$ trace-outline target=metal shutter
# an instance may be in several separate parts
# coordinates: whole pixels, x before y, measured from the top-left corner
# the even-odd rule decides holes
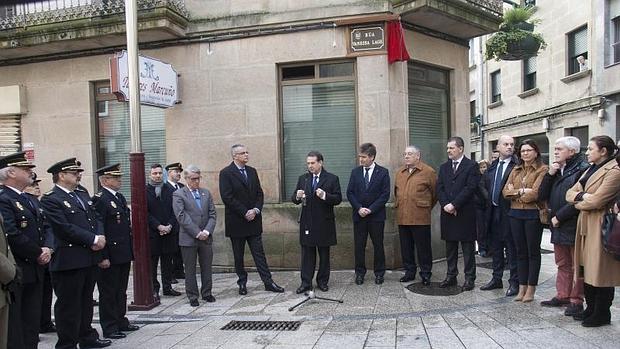
[[[19,151],[21,147],[21,117],[18,115],[8,115],[0,116],[0,156],[4,156]]]

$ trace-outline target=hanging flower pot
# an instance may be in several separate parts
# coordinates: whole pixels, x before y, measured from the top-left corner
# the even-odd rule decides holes
[[[494,59],[499,60],[520,60],[537,55],[538,51],[546,47],[546,43],[540,34],[533,32],[535,24],[529,21],[535,8],[531,7],[516,7],[504,13],[504,20],[500,26],[500,30],[487,40],[485,55],[486,60]]]

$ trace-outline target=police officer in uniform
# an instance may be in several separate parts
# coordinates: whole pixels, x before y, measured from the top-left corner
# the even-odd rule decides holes
[[[32,183],[32,170],[35,166],[27,161],[23,152],[0,158],[0,179],[2,183],[0,195],[0,212],[4,218],[5,228],[8,242],[17,263],[22,272],[22,285],[14,290],[14,302],[11,306],[9,314],[9,323],[8,344],[9,348],[36,348],[38,344],[39,322],[41,307],[44,276],[44,265],[50,262],[52,250],[44,245],[45,239],[45,232],[43,228],[43,215],[35,204],[23,190]]]
[[[130,323],[126,317],[127,301],[127,289],[131,262],[133,258],[131,229],[130,224],[130,212],[125,198],[119,191],[121,187],[121,176],[122,176],[119,163],[101,168],[96,171],[99,176],[99,181],[102,189],[92,197],[93,204],[103,222],[106,246],[102,251],[103,259],[99,264],[100,270],[97,282],[99,290],[99,315],[103,334],[105,338],[117,339],[127,337],[122,331],[136,331],[139,327]]]
[[[42,196],[41,204],[54,235],[54,252],[50,265],[54,290],[57,296],[54,310],[58,337],[56,348],[77,348],[77,343],[82,348],[97,348],[109,346],[112,341],[100,339],[98,333],[91,325],[93,315],[92,301],[97,263],[102,260],[101,251],[106,245],[106,239],[103,233],[103,228],[97,218],[97,214],[90,200],[85,201],[86,197],[76,192],[82,170],[81,163],[74,158],[69,158],[53,165],[46,171],[52,174],[54,188]]]

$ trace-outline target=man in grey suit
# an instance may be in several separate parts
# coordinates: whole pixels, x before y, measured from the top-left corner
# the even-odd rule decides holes
[[[211,292],[212,288],[212,268],[213,252],[212,248],[213,234],[216,223],[216,212],[211,193],[206,189],[200,188],[201,172],[197,166],[189,165],[184,171],[184,177],[188,185],[173,192],[173,210],[180,227],[179,236],[179,244],[184,265],[186,293],[192,307],[198,306],[198,287],[196,277],[196,258],[199,262],[201,271],[201,287],[200,294],[203,300],[215,303],[215,299]]]

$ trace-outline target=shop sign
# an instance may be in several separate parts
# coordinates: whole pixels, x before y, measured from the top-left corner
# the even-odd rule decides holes
[[[23,143],[22,146],[22,152],[23,150],[25,154],[25,158],[30,162],[33,163],[35,159],[34,144],[35,143]]]
[[[143,104],[166,108],[171,107],[178,101],[178,73],[173,69],[172,65],[150,57],[139,55],[139,79],[140,103]],[[110,76],[112,93],[117,97],[118,101],[125,102],[129,101],[128,53],[125,50],[116,54],[110,60]]]
[[[385,48],[385,40],[384,29],[380,25],[375,27],[371,27],[355,28],[351,30],[351,49],[355,52],[368,51],[381,50]]]

